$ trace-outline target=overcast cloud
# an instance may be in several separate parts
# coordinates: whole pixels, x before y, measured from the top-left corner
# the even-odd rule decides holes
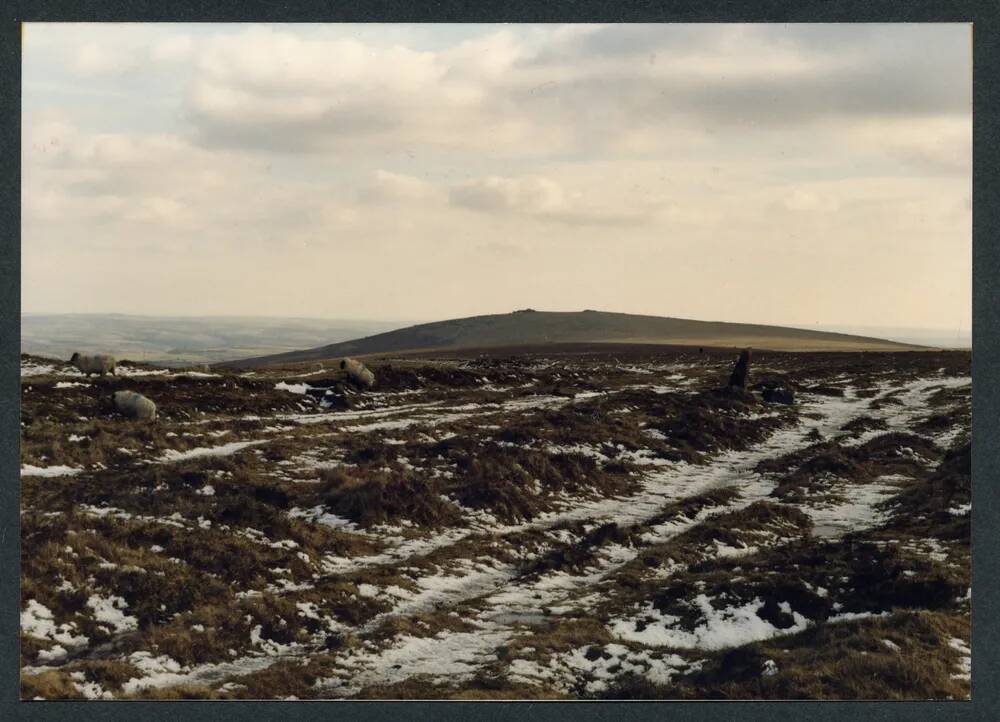
[[[28,24],[23,37],[23,310],[435,319],[532,307],[555,310],[599,309],[732,321],[969,329],[971,316],[971,31],[966,25],[314,26]]]

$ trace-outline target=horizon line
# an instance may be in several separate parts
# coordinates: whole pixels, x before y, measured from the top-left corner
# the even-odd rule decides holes
[[[21,317],[36,316],[112,316],[130,318],[188,319],[260,319],[330,321],[358,323],[390,323],[407,322],[415,325],[482,316],[505,315],[526,311],[542,313],[577,313],[590,312],[702,321],[712,323],[728,323],[746,325],[776,326],[809,330],[813,327],[835,327],[865,329],[893,329],[903,331],[931,331],[952,332],[971,337],[971,331],[963,326],[951,327],[929,326],[884,325],[814,322],[774,322],[739,320],[700,319],[691,317],[671,316],[659,313],[605,310],[599,309],[553,310],[526,307],[500,312],[477,313],[470,315],[457,315],[432,320],[413,318],[379,318],[269,314],[265,313],[252,314],[220,313],[193,314],[175,313],[134,313],[111,311],[20,311]]]

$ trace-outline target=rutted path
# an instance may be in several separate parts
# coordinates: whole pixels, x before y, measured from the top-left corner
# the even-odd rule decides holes
[[[577,575],[561,574],[517,582],[518,564],[452,578],[454,584],[435,583],[432,593],[424,593],[365,625],[365,630],[374,629],[388,618],[436,609],[474,598],[488,609],[474,621],[482,630],[475,633],[443,633],[434,639],[406,640],[377,654],[362,652],[349,655],[341,664],[345,674],[325,681],[318,689],[323,697],[355,694],[366,682],[399,682],[408,675],[451,676],[467,657],[485,657],[490,644],[496,647],[540,615],[531,613],[541,605],[559,606],[639,555],[641,548],[617,547],[609,558]],[[623,527],[640,527],[671,502],[715,488],[735,486],[741,491],[737,502],[716,507],[683,523],[666,524],[650,529],[643,541],[647,546],[667,541],[711,516],[740,509],[769,495],[775,484],[752,469],[762,460],[786,454],[809,445],[806,434],[815,429],[826,438],[857,417],[874,413],[868,407],[869,399],[858,398],[848,390],[844,398],[815,397],[802,405],[802,412],[819,418],[805,418],[796,427],[775,432],[766,442],[751,450],[724,453],[707,465],[674,464],[648,473],[645,489],[633,497],[588,503],[529,523],[496,530],[503,534],[546,527],[569,521],[587,521],[597,525],[611,521]],[[916,404],[930,386],[963,384],[966,380],[923,380],[909,384],[906,393],[906,408],[911,414],[920,407]],[[394,667],[398,659],[406,659],[406,675]],[[891,392],[887,387],[877,398]],[[472,637],[478,640],[474,646],[468,642]]]

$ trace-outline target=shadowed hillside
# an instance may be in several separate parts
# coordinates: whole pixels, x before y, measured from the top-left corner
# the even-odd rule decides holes
[[[316,348],[228,362],[223,365],[252,366],[292,363],[342,357],[475,348],[479,349],[576,343],[602,344],[613,343],[719,347],[749,346],[763,349],[787,351],[890,351],[922,348],[880,339],[775,326],[698,321],[685,319],[592,311],[572,312],[544,312],[524,310],[507,314],[487,315],[422,324],[354,340],[331,344]]]

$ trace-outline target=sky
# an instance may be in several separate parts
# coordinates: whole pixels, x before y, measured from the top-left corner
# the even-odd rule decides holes
[[[756,323],[952,329],[967,333],[971,326],[971,27],[963,24],[696,25],[307,25],[29,24],[23,33],[22,158],[22,308],[26,313],[107,312],[165,315],[250,315],[407,320],[433,320],[520,309],[609,311]]]

